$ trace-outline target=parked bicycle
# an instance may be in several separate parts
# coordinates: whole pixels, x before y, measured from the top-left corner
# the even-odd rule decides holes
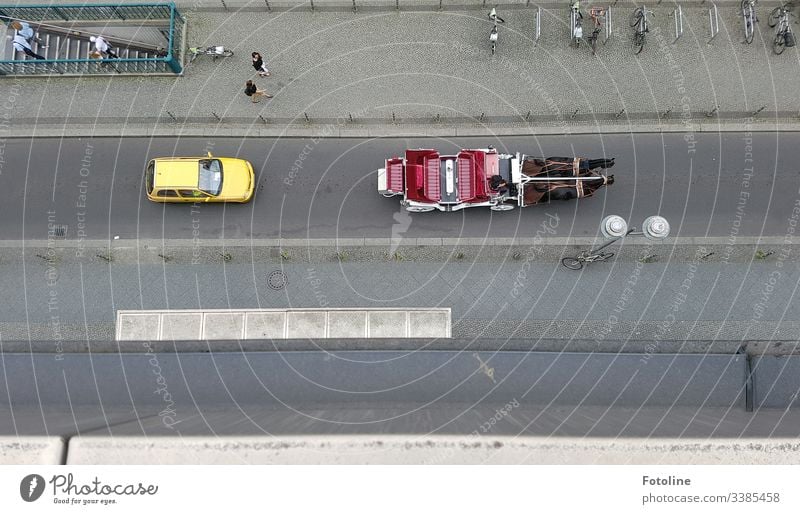
[[[745,37],[745,43],[750,44],[752,43],[754,36],[755,25],[758,21],[756,13],[756,6],[757,0],[741,0],[741,10],[743,21]]]
[[[593,23],[594,28],[588,39],[593,55],[596,55],[597,40],[602,29],[602,24],[601,20],[605,19],[606,11],[603,7],[591,7],[590,12],[590,17]]]
[[[580,0],[574,0],[570,7],[570,16],[571,38],[571,45],[578,48],[582,39],[582,21],[583,17],[580,11]]]
[[[561,260],[562,265],[571,270],[578,270],[582,269],[585,263],[604,261],[609,259],[614,256],[614,253],[608,252],[602,252],[602,250],[629,235],[634,234],[634,229],[628,229],[625,234],[614,238],[596,249],[584,250],[574,257],[566,257]]]
[[[644,47],[647,32],[649,32],[648,21],[648,15],[655,15],[652,11],[647,10],[643,5],[635,9],[631,17],[630,26],[635,28],[634,41],[635,55],[641,53]]]
[[[192,47],[188,48],[190,58],[189,63],[193,62],[199,55],[210,55],[214,61],[219,57],[229,57],[233,55],[233,51],[225,49],[223,46],[211,46],[206,48],[196,47]]]
[[[505,23],[504,19],[497,15],[496,8],[492,8],[488,15],[493,22],[493,27],[490,33],[490,37],[491,49],[493,55],[495,54],[497,41],[498,41],[498,23]]]
[[[791,11],[793,8],[793,4],[784,4],[772,10],[769,16],[768,21],[769,28],[777,27],[775,38],[773,41],[773,52],[778,55],[782,54],[786,47],[795,47],[795,39],[791,28],[790,19],[789,21]]]

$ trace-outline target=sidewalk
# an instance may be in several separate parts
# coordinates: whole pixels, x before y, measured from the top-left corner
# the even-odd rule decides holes
[[[400,11],[363,7],[357,12],[310,11],[306,7],[269,12],[238,11],[233,3],[225,13],[205,2],[182,9],[189,25],[188,45],[224,45],[236,51],[234,57],[215,61],[201,59],[187,66],[184,77],[169,78],[121,77],[4,79],[3,108],[11,112],[6,135],[164,134],[299,135],[322,132],[331,135],[434,134],[629,131],[686,131],[742,129],[746,122],[752,130],[798,129],[796,84],[800,78],[796,47],[777,57],[771,50],[773,32],[765,22],[772,4],[759,4],[760,21],[753,45],[742,44],[741,24],[735,4],[719,4],[720,34],[708,45],[708,7],[684,7],[684,34],[675,45],[670,5],[651,6],[655,13],[645,49],[640,56],[634,56],[628,19],[634,4],[619,3],[614,16],[615,32],[594,58],[586,45],[577,50],[569,47],[566,6],[543,9],[541,41],[533,44],[534,7],[521,4],[498,11],[508,22],[501,26],[497,54],[492,57],[487,37],[492,26],[480,4],[470,10]],[[255,105],[243,94],[244,82],[251,78],[276,97]],[[256,78],[248,54],[256,49],[266,56],[273,76]],[[587,28],[589,4],[584,4]],[[764,107],[753,120],[750,115]]]
[[[452,337],[471,341],[525,339],[537,350],[677,352],[707,352],[709,342],[781,341],[795,349],[800,336],[800,306],[794,302],[800,271],[793,262],[754,261],[704,262],[700,253],[691,258],[630,259],[624,255],[612,262],[592,265],[580,272],[568,271],[546,252],[486,261],[455,255],[447,261],[393,259],[354,263],[351,258],[303,260],[292,255],[274,260],[233,255],[223,264],[172,258],[159,261],[117,258],[78,263],[66,257],[50,263],[32,254],[23,262],[7,260],[0,267],[0,278],[7,301],[0,313],[0,341],[55,341],[56,352],[63,341],[113,341],[116,310],[133,309],[439,308],[452,308]],[[272,287],[272,274],[282,273],[281,287]],[[648,347],[629,343],[649,339]]]

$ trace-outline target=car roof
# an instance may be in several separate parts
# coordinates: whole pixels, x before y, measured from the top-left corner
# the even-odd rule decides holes
[[[199,176],[198,158],[189,159],[185,158],[170,158],[168,159],[155,159],[155,171],[154,186],[160,188],[195,188],[198,186]]]

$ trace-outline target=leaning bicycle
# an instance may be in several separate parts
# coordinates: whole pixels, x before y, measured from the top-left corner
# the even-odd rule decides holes
[[[492,8],[488,15],[488,16],[493,22],[493,27],[490,33],[491,52],[494,56],[496,50],[496,46],[498,39],[498,23],[505,23],[504,19],[497,15],[496,8]]]
[[[755,25],[758,21],[756,13],[756,6],[757,0],[742,0],[740,5],[743,22],[745,37],[745,43],[751,44],[754,38]]]
[[[570,16],[571,38],[571,45],[579,49],[583,34],[582,25],[583,14],[580,11],[580,0],[574,0],[570,7]]]
[[[597,40],[602,29],[602,20],[605,19],[606,13],[605,9],[601,7],[591,7],[590,12],[590,17],[593,23],[593,30],[588,39],[590,45],[592,50],[592,54],[596,55]]]
[[[790,13],[793,8],[792,4],[784,4],[772,10],[769,16],[767,25],[771,28],[777,27],[775,37],[773,41],[773,52],[777,55],[782,54],[786,47],[795,47],[795,39],[791,28],[790,19]]]
[[[634,37],[634,42],[635,54],[640,54],[644,47],[647,32],[649,32],[648,19],[648,15],[654,15],[653,11],[649,11],[643,6],[641,6],[636,8],[631,16],[630,22],[630,26],[635,28]]]

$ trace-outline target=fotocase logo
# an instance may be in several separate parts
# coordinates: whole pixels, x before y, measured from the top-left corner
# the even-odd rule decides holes
[[[37,474],[30,474],[23,478],[20,484],[20,494],[23,500],[27,502],[33,502],[39,499],[44,491],[45,485],[45,481],[43,477]]]

